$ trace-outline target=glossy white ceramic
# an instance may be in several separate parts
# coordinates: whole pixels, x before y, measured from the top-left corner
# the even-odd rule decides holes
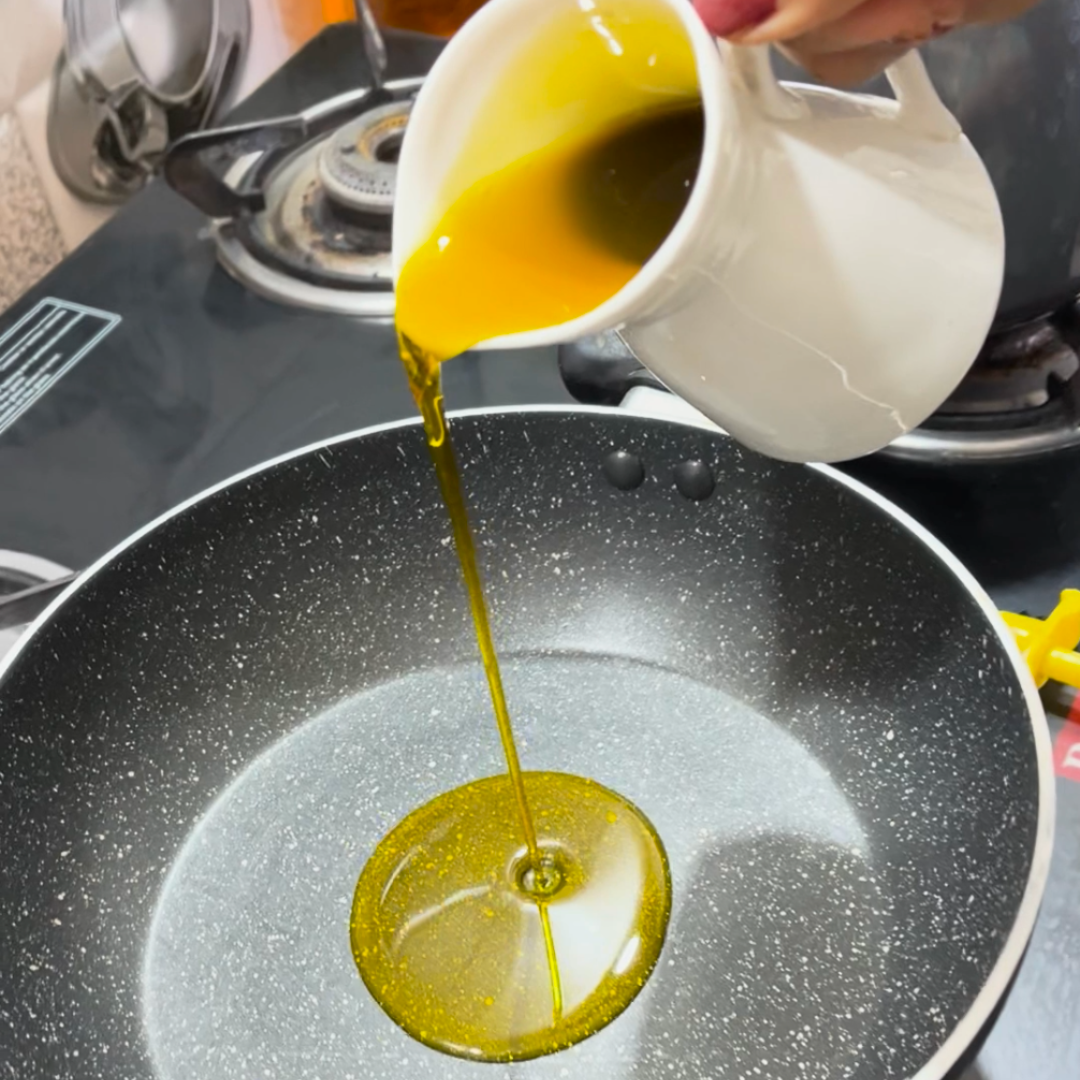
[[[1004,237],[997,199],[982,162],[938,98],[916,53],[909,54],[888,72],[897,100],[776,82],[766,51],[735,48],[712,39],[685,0],[654,0],[677,14],[694,49],[706,120],[704,149],[699,174],[686,210],[664,244],[623,290],[585,316],[556,326],[490,340],[479,347],[522,347],[559,342],[617,327],[640,359],[665,383],[743,443],[773,457],[802,461],[839,461],[872,452],[919,424],[944,401],[973,361],[993,320],[1003,275]],[[470,127],[532,36],[566,4],[592,5],[593,0],[491,0],[453,39],[434,66],[417,99],[400,155],[393,242],[396,270],[426,238],[447,206],[444,182]]]

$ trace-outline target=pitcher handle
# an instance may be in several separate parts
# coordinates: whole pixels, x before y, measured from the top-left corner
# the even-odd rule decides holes
[[[912,50],[886,69],[886,75],[899,104],[898,121],[905,127],[919,134],[945,141],[951,141],[961,137],[962,131],[959,123],[942,102],[935,89],[919,53]]]
[[[940,99],[917,51],[912,50],[886,69],[886,75],[899,104],[898,122],[907,129],[930,138],[951,141],[961,136],[961,127]],[[760,109],[773,120],[793,120],[805,115],[805,104],[776,78],[772,66],[769,46],[734,46],[721,42],[726,60],[737,74],[744,89],[755,98]]]
[[[718,44],[726,64],[736,76],[744,92],[755,99],[759,108],[766,116],[776,120],[795,120],[807,115],[805,103],[782,84],[776,77],[772,66],[769,46],[736,46],[720,39]]]

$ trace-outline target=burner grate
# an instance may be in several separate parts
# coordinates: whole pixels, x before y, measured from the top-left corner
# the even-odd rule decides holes
[[[388,217],[392,211],[396,180],[397,160],[412,102],[400,100],[367,112],[347,124],[325,141],[318,157],[318,178],[330,202],[344,209]]]
[[[390,317],[394,309],[391,234],[397,158],[413,99],[423,80],[410,78],[347,94],[283,120],[206,133],[177,146],[165,170],[171,186],[211,217],[220,261],[235,279],[262,296],[289,305],[362,317]]]
[[[993,336],[952,396],[922,427],[898,440],[881,452],[892,459],[927,462],[970,462],[1014,460],[1048,454],[1080,445],[1080,318],[1074,306],[1057,314]]]

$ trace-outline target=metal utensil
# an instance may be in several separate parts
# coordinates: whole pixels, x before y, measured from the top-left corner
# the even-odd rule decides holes
[[[365,53],[372,75],[372,87],[379,90],[384,83],[388,60],[386,46],[380,29],[367,0],[354,0],[358,20],[362,29]]]
[[[79,576],[76,572],[58,579],[31,586],[17,592],[0,597],[0,630],[10,629],[29,623],[35,618]]]
[[[243,57],[250,32],[250,10],[244,0],[65,0],[66,46],[53,71],[47,131],[50,156],[61,180],[81,197],[100,202],[120,202],[138,190],[157,168],[170,141],[204,126],[227,101],[231,81]]]

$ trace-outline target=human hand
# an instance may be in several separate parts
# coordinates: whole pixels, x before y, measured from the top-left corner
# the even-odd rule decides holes
[[[872,77],[911,48],[962,25],[1003,22],[1034,6],[1037,0],[693,0],[696,9],[711,32],[739,44],[775,44],[815,77],[836,85],[853,85]]]

